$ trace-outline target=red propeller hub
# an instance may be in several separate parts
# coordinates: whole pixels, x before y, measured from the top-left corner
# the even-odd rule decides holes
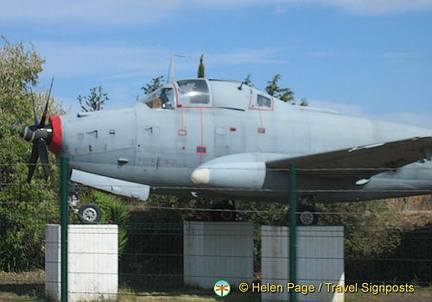
[[[61,147],[62,141],[62,127],[61,118],[58,116],[52,116],[49,118],[52,129],[52,133],[50,145],[49,143],[48,148],[52,153],[56,154],[59,153]]]

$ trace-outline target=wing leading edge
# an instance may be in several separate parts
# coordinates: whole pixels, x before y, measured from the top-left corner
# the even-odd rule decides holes
[[[292,163],[297,166],[299,173],[315,174],[320,177],[337,178],[345,178],[364,179],[383,172],[396,169],[411,163],[418,161],[431,160],[432,148],[432,137],[414,137],[409,139],[365,146],[329,152],[289,158],[266,161],[267,169],[287,169]]]

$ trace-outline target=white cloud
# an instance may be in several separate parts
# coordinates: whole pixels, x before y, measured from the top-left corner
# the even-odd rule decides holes
[[[283,14],[287,12],[289,10],[285,7],[280,5],[278,5],[275,10],[274,13],[277,14]]]
[[[399,13],[410,11],[432,10],[432,0],[268,0],[264,1],[260,0],[238,0],[234,1],[230,0],[208,0],[204,1],[200,0],[186,0],[185,2],[193,3],[199,7],[225,8],[229,8],[245,6],[256,6],[275,5],[275,12],[280,14],[288,11],[291,5],[302,6],[321,5],[327,7],[332,7],[341,8],[352,13],[361,14],[376,14]]]
[[[418,113],[410,112],[393,112],[382,114],[368,114],[362,106],[355,104],[338,103],[330,101],[318,100],[309,100],[309,106],[314,107],[334,110],[340,112],[341,114],[359,117],[376,119],[381,120],[398,123],[420,127],[432,129],[432,120],[430,117],[432,114],[431,112]]]
[[[159,74],[162,69],[164,72],[168,69],[168,65],[172,50],[162,46],[118,46],[112,45],[108,42],[104,43],[93,44],[90,42],[86,44],[69,44],[60,42],[38,41],[33,41],[38,50],[47,60],[45,68],[45,72],[63,76],[71,77],[80,76],[99,76],[103,74],[105,78],[128,77],[137,74],[145,74],[152,75]],[[281,51],[281,49],[275,48],[264,48],[260,49],[242,48],[233,50],[211,53],[205,53],[205,61],[206,65],[229,66],[241,64],[264,64],[283,63],[283,61],[276,59]],[[193,49],[187,50],[186,48],[185,53],[191,57],[183,59],[176,58],[175,61],[176,70],[188,70],[190,65],[194,71],[201,53]]]
[[[220,53],[215,53],[206,55],[206,62],[209,64],[221,64],[225,65],[244,64],[248,63],[269,64],[277,63],[279,64],[285,62],[275,59],[278,57],[281,50],[277,48],[271,48],[253,49],[246,48],[242,49],[234,49],[226,52]]]
[[[383,56],[384,58],[389,59],[417,59],[422,58],[422,55],[418,53],[406,52],[394,52],[390,53],[385,53]]]
[[[56,22],[60,24],[73,22],[75,24],[79,24],[85,22],[100,24],[141,24],[154,23],[163,18],[171,14],[173,10],[178,4],[176,0],[124,0],[120,1],[112,0],[76,0],[72,1],[64,0],[43,0],[39,1],[29,0],[22,0],[18,1],[10,1],[1,4],[0,19],[7,20],[20,20],[34,22]]]
[[[389,113],[381,116],[381,119],[387,120],[388,121],[406,124],[425,128],[432,129],[432,119],[430,118],[432,113],[430,112],[419,113],[405,112],[396,112],[394,113]]]
[[[118,77],[126,76],[127,74],[139,72],[142,73],[153,74],[162,67],[167,67],[170,54],[168,50],[162,47],[135,47],[104,45],[93,45],[89,44],[75,45],[61,45],[61,43],[51,42],[35,42],[39,50],[47,59],[45,71],[51,73],[61,76],[73,77],[80,76],[89,76]]]
[[[317,0],[318,2],[322,2],[322,4],[340,7],[349,11],[357,13],[366,14],[376,14],[399,13],[411,11],[428,10],[432,10],[432,1],[428,0]]]
[[[166,0],[76,0],[72,1],[66,0],[42,0],[38,1],[30,0],[8,1],[2,0],[0,14],[0,20],[7,22],[12,20],[26,22],[53,22],[58,24],[71,23],[78,25],[84,23],[121,25],[122,24],[156,24],[179,12],[195,11],[201,9],[236,9],[244,7],[257,7],[274,6],[274,12],[281,13],[288,11],[291,5],[300,6],[307,6],[318,5],[326,7],[334,7],[358,14],[375,14],[398,13],[414,11],[432,10],[432,1],[428,0],[269,0],[265,1],[259,0]]]
[[[309,104],[309,106],[313,107],[329,109],[337,111],[343,114],[354,116],[362,117],[366,117],[366,114],[361,106],[354,104],[350,104],[338,103],[329,101],[321,100],[308,100]]]

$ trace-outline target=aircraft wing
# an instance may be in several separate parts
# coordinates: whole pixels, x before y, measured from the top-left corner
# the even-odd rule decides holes
[[[408,164],[426,159],[430,160],[432,151],[432,137],[414,137],[414,138],[403,140],[365,146],[331,152],[315,154],[292,158],[274,160],[266,162],[267,169],[287,169],[292,164],[296,165],[299,173],[305,173],[308,175],[316,175],[320,177],[341,178],[345,178],[349,177],[357,179],[369,178],[374,175],[387,171],[395,169]]]

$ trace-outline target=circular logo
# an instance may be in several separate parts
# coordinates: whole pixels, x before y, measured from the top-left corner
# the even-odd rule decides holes
[[[221,297],[225,297],[226,296],[230,293],[231,289],[231,287],[229,283],[227,281],[223,280],[218,280],[214,285],[214,292],[217,296]]]

